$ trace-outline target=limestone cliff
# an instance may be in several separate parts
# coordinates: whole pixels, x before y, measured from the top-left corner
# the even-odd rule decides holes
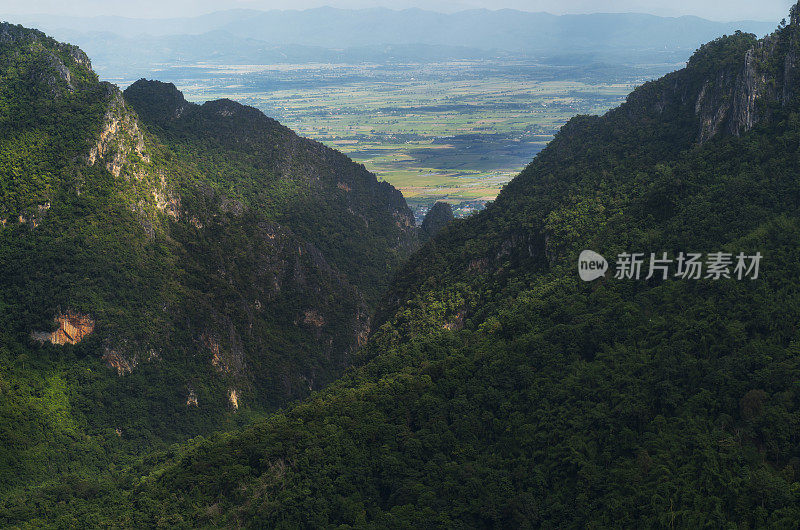
[[[654,118],[670,109],[683,113],[697,124],[692,139],[700,145],[721,134],[739,136],[771,118],[776,110],[789,104],[797,97],[798,59],[800,52],[800,8],[793,6],[789,24],[783,25],[774,33],[759,40],[753,35],[740,33],[718,39],[700,47],[687,63],[687,68],[668,75],[660,80],[648,83],[632,94],[624,111],[631,115],[647,115]]]
[[[87,155],[86,163],[90,166],[101,164],[116,178],[120,179],[119,190],[131,203],[131,209],[150,219],[146,223],[146,229],[151,228],[155,211],[161,211],[176,219],[180,216],[180,199],[175,189],[173,179],[168,177],[151,159],[151,153],[157,153],[164,150],[153,139],[146,136],[133,109],[126,102],[122,94],[116,86],[106,84],[106,110],[101,128],[94,144]]]
[[[31,335],[34,340],[41,342],[48,342],[55,345],[74,344],[80,343],[85,337],[93,332],[95,328],[95,321],[89,316],[71,310],[58,315],[53,319],[59,326],[54,332],[48,332],[34,331]]]

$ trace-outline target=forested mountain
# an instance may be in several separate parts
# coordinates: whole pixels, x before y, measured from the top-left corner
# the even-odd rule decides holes
[[[66,486],[54,482],[26,494],[4,499],[3,523],[111,524],[120,526],[385,527],[795,527],[800,517],[800,356],[797,324],[800,320],[800,98],[800,4],[792,9],[791,22],[763,40],[741,32],[701,46],[684,69],[636,89],[622,106],[601,117],[576,116],[484,212],[450,223],[410,259],[387,294],[358,366],[320,392],[240,432],[201,440],[155,455],[115,475],[77,475]],[[610,275],[590,283],[578,280],[577,255],[586,248],[608,257],[625,252],[676,256],[681,252],[763,254],[759,277],[618,279]]]
[[[297,135],[254,109],[226,100],[197,105],[187,103],[174,86],[141,80],[123,94],[113,85],[99,82],[86,55],[76,47],[58,43],[37,31],[0,24],[0,403],[0,490],[5,498],[8,491],[77,470],[103,470],[123,462],[127,456],[248,421],[251,416],[303,396],[337,378],[369,335],[371,313],[395,270],[417,245],[413,217],[399,192],[341,154]]]
[[[448,202],[438,201],[430,209],[425,216],[420,226],[420,237],[426,240],[433,237],[450,222],[454,219],[452,207]]]
[[[800,211],[800,3],[791,9],[790,23],[763,40],[740,32],[700,47],[684,69],[637,88],[622,106],[600,117],[576,116],[484,212],[450,223],[411,257],[382,299],[369,339],[357,356],[357,366],[319,392],[237,432],[196,439],[104,473],[75,465],[68,475],[5,496],[0,505],[0,524],[25,526],[314,527],[795,527],[800,517],[800,336]],[[235,149],[244,140],[234,133],[196,137],[193,123],[214,123],[233,109],[229,102],[187,107],[172,88],[143,82],[129,94],[132,103],[161,93],[152,107],[135,102],[147,132],[174,160],[189,152],[183,185],[189,187],[215,163],[216,149]],[[626,252],[675,257],[684,252],[763,255],[760,274],[742,278],[680,277],[578,279],[577,256],[587,248],[610,258]],[[19,282],[36,271],[19,254],[10,261],[19,269],[2,280],[23,295],[3,295],[4,315],[24,314],[3,326],[20,334],[43,326],[56,304],[88,312],[90,301],[104,301],[101,289],[85,299],[60,295],[76,277],[63,274],[48,312],[27,301],[45,288]],[[6,374],[56,367],[90,356],[88,340],[72,350],[49,347],[36,357],[16,346],[4,349],[3,397],[20,395]],[[88,216],[84,238],[70,241],[74,250],[107,240],[95,235],[114,211],[138,231],[148,209],[128,209],[118,193],[104,192],[103,200],[123,203],[98,221]],[[21,411],[61,398],[41,421],[68,421],[62,375]],[[91,179],[64,172],[83,185],[74,209],[90,198]],[[188,216],[200,216],[206,203],[181,199]],[[44,233],[53,205],[40,223],[17,242]],[[202,179],[214,198],[226,179]],[[137,311],[139,291],[121,293]],[[92,80],[72,75],[75,93]],[[54,106],[73,100],[65,88]],[[242,209],[258,198],[242,192]],[[57,234],[83,232],[66,223]],[[124,381],[154,364],[142,362]],[[225,256],[239,247],[229,246],[211,256]],[[233,220],[217,236],[228,239]],[[100,168],[83,164],[81,176]],[[163,225],[153,225],[156,242]],[[126,260],[113,273],[125,274]]]

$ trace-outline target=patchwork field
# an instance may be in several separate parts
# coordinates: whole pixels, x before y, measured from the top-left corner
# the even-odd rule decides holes
[[[652,76],[651,70],[629,69],[605,82],[573,70],[565,71],[524,63],[494,64],[467,61],[424,65],[330,65],[326,64],[182,67],[164,69],[159,78],[172,79],[191,101],[199,101],[227,97],[258,108],[300,133],[343,151],[401,190],[420,217],[435,200],[445,200],[457,206],[457,214],[464,215],[494,198],[505,183],[515,176],[547,143],[561,126],[575,114],[599,114],[622,102],[635,85]],[[566,75],[579,80],[558,79]]]

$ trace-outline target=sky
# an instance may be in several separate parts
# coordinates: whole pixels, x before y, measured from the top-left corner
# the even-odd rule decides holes
[[[719,21],[748,20],[777,21],[787,15],[794,0],[671,0],[667,2],[652,0],[67,0],[0,0],[0,14],[48,14],[81,16],[104,15],[115,15],[140,18],[165,18],[181,16],[193,16],[228,9],[240,8],[265,10],[272,9],[304,9],[327,5],[344,8],[388,7],[394,9],[414,7],[437,11],[450,12],[466,9],[481,8],[497,9],[508,8],[530,11],[543,11],[555,14],[609,12],[640,12],[666,16],[693,15]]]

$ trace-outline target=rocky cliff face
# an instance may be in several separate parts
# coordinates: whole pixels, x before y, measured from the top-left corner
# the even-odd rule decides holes
[[[35,340],[41,342],[48,342],[55,345],[59,345],[70,344],[74,345],[80,343],[85,337],[93,332],[95,327],[95,321],[89,316],[73,311],[68,311],[65,313],[59,314],[55,317],[54,321],[58,324],[58,328],[52,332],[32,332],[31,336]]]
[[[136,157],[147,163],[151,160],[145,152],[144,137],[139,127],[135,114],[128,110],[120,92],[109,86],[109,98],[108,107],[96,145],[92,147],[87,157],[87,164],[92,165],[103,160],[108,171],[118,178],[121,174],[124,166],[132,162],[131,158]],[[135,178],[140,175],[131,175]],[[136,173],[135,169],[132,173]]]
[[[89,166],[101,165],[117,179],[120,193],[130,205],[130,209],[139,215],[143,226],[152,236],[153,226],[158,223],[156,211],[162,212],[176,220],[181,214],[180,198],[175,188],[176,179],[157,167],[150,155],[164,150],[144,133],[137,115],[126,102],[118,88],[109,84],[103,84],[106,92],[105,103],[106,109],[98,136],[87,155],[86,162]]]
[[[800,50],[800,14],[796,5],[792,10],[789,24],[781,27],[774,33],[760,40],[753,35],[739,33],[718,39],[703,46],[692,56],[685,69],[669,75],[658,81],[646,84],[643,90],[633,93],[629,99],[631,106],[628,111],[639,112],[643,107],[656,116],[677,105],[696,121],[694,140],[701,144],[720,134],[739,136],[771,118],[776,108],[785,107],[797,97],[798,57]]]
[[[792,95],[791,80],[794,74],[794,62],[788,53],[785,58],[781,72],[768,72],[771,64],[776,60],[779,47],[779,37],[769,36],[747,50],[738,68],[727,68],[718,72],[714,78],[705,80],[696,99],[695,112],[701,121],[698,141],[702,143],[722,132],[739,136],[770,116],[769,104],[785,105]],[[779,86],[767,81],[777,73],[778,77],[790,81]]]

